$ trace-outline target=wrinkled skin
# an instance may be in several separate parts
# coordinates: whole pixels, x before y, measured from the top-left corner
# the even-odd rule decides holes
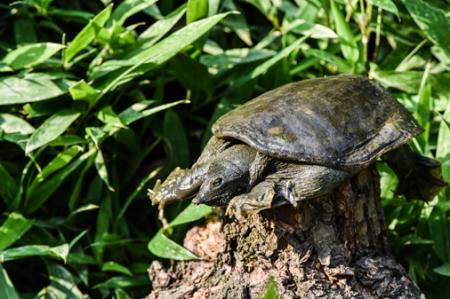
[[[242,215],[284,204],[297,205],[299,201],[327,194],[344,181],[372,163],[381,156],[399,177],[398,193],[410,199],[430,200],[447,184],[442,179],[440,163],[412,151],[406,143],[422,130],[408,112],[380,86],[361,76],[337,76],[289,84],[264,94],[254,99],[221,117],[213,126],[213,136],[192,169],[175,169],[162,184],[159,180],[150,194],[153,203],[163,205],[175,201],[193,198],[193,202],[219,206],[228,206],[228,213]]]
[[[256,151],[246,145],[238,144],[229,147],[218,153],[211,150],[211,155],[206,158],[200,160],[190,169],[175,169],[162,184],[158,182],[151,194],[152,202],[165,205],[177,200],[184,200],[189,199],[195,196],[193,203],[206,203],[212,205],[223,206],[227,204],[230,198],[248,188],[250,180],[250,168],[256,157]]]

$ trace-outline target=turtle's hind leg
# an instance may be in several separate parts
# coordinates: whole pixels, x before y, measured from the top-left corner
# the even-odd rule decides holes
[[[397,194],[403,195],[408,199],[420,199],[426,201],[432,200],[447,184],[443,179],[441,171],[441,165],[439,161],[423,156],[413,151],[407,144],[401,147],[384,155],[383,158],[397,175],[399,180],[399,184],[397,190]]]

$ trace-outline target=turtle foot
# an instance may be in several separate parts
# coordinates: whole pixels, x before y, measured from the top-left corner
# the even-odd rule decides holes
[[[233,216],[239,220],[243,219],[246,215],[254,214],[264,210],[272,208],[272,203],[274,198],[276,194],[273,188],[267,188],[264,192],[257,194],[253,192],[248,193],[239,195],[233,198],[229,203],[226,212],[226,216]]]

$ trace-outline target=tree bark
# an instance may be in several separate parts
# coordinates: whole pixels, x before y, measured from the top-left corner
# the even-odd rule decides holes
[[[166,270],[159,261],[153,262],[149,272],[153,290],[148,298],[261,298],[269,280],[273,279],[277,285],[277,290],[280,298],[421,298],[421,292],[402,267],[390,256],[383,213],[380,203],[379,175],[372,166],[343,184],[330,194],[319,198],[302,202],[296,210],[290,206],[285,206],[252,215],[241,221],[234,219],[226,218],[221,222],[210,222],[204,227],[195,227],[186,235],[184,246],[203,258],[201,261],[177,262]]]

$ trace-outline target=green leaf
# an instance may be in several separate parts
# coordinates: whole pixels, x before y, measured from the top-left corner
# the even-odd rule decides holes
[[[8,53],[1,61],[5,63],[15,70],[32,67],[44,62],[48,59],[54,55],[64,47],[64,45],[53,43],[34,43],[36,44],[31,44],[20,47]]]
[[[72,109],[65,109],[59,111],[47,119],[41,126],[37,128],[31,136],[26,146],[26,154],[27,154],[45,145],[54,140],[64,132],[80,115],[79,111]]]
[[[14,133],[19,133],[24,135],[31,134],[34,130],[34,128],[27,122],[21,118],[11,114],[4,113],[0,113],[0,131],[2,131],[7,134]]]
[[[223,21],[223,24],[233,30],[236,34],[246,45],[251,46],[253,43],[251,36],[250,28],[244,15],[245,14],[235,14],[231,15]],[[228,10],[233,11],[238,11],[238,7],[234,3],[233,1],[224,1],[224,5]]]
[[[340,38],[341,42],[341,50],[344,57],[354,63],[358,61],[359,55],[359,51],[356,44],[356,40],[350,27],[348,21],[347,23],[341,11],[336,4],[335,0],[331,0],[331,14],[334,20],[336,28],[337,33]]]
[[[208,67],[211,67],[221,69],[229,69],[237,65],[242,64],[248,63],[268,58],[274,56],[276,53],[276,51],[266,49],[244,48],[234,49],[226,50],[223,54],[213,55],[201,55],[200,62]]]
[[[82,150],[81,146],[72,146],[57,154],[55,158],[50,161],[35,178],[31,184],[30,189],[33,189],[37,185],[41,183],[46,179],[52,174],[65,166],[75,158]]]
[[[178,116],[173,110],[168,110],[165,115],[163,123],[163,131],[166,138],[166,144],[168,145],[171,164],[173,166],[188,167],[190,163],[189,158],[190,157],[189,150],[186,133],[183,125],[180,118]]]
[[[96,102],[99,97],[99,92],[96,90],[83,80],[81,80],[72,86],[69,90],[73,100],[82,100],[88,102],[91,106]]]
[[[92,149],[87,152],[78,158],[67,165],[59,171],[55,173],[50,177],[43,181],[43,182],[27,192],[26,203],[26,212],[31,213],[35,211],[41,207],[58,188],[71,173],[76,170],[79,166],[96,152],[95,149]]]
[[[15,180],[9,173],[5,167],[0,163],[0,196],[4,199],[5,203],[8,207],[12,207],[15,198],[18,192],[19,188],[16,181]]]
[[[196,221],[201,219],[210,214],[213,210],[213,208],[209,206],[203,204],[199,205],[189,204],[182,212],[177,215],[177,217],[170,222],[169,227],[172,227]]]
[[[189,204],[174,220],[170,222],[168,227],[165,230],[161,229],[152,239],[148,244],[148,249],[154,254],[160,257],[177,260],[186,260],[197,259],[199,258],[183,247],[168,238],[164,234],[164,232],[173,227],[184,224],[199,220],[212,212],[213,208],[205,205],[199,205]]]
[[[122,122],[118,115],[114,112],[112,107],[108,105],[108,106],[103,107],[97,114],[97,118],[109,127],[112,128],[112,127],[125,128],[125,126]],[[107,128],[104,129],[107,130]]]
[[[60,265],[53,263],[48,263],[47,266],[48,272],[48,276],[50,280],[50,285],[45,288],[38,293],[37,297],[40,298],[87,298],[83,294],[78,288],[74,278],[70,272],[64,267]]]
[[[52,80],[52,78],[45,74],[37,73],[29,74],[24,77],[14,76],[16,77],[6,77],[0,78],[0,105],[8,105],[26,103],[41,101],[57,97],[65,94],[68,90],[71,82],[67,80]]]
[[[188,24],[208,16],[208,0],[188,0],[187,5],[186,21]]]
[[[148,244],[148,248],[153,254],[162,258],[172,259],[177,260],[196,260],[200,258],[182,246],[178,244],[166,237],[162,231],[160,230],[152,239]]]
[[[336,66],[339,72],[346,73],[347,73],[351,72],[352,66],[345,60],[329,52],[321,50],[315,49],[308,49],[304,51],[306,55],[310,55],[316,57]]]
[[[27,44],[32,43],[36,43],[37,39],[35,28],[35,23],[30,19],[32,18],[18,18],[14,23],[14,34],[15,40],[17,45]]]
[[[2,251],[13,244],[23,236],[33,225],[33,221],[25,218],[21,214],[13,212],[9,214],[7,218],[0,228],[0,251]]]
[[[63,244],[59,246],[51,247],[44,245],[29,245],[10,249],[0,252],[0,263],[8,261],[37,256],[48,257],[58,259],[63,261],[67,261],[66,260],[69,250],[68,244]]]
[[[80,51],[84,49],[95,39],[99,32],[103,27],[110,16],[113,4],[110,4],[104,9],[100,12],[82,29],[68,45],[64,52],[64,63],[66,64]]]
[[[136,276],[132,277],[126,276],[121,276],[113,277],[102,283],[95,285],[94,288],[108,288],[113,289],[122,288],[126,288],[142,286],[146,286],[150,284],[150,282],[148,276]]]
[[[442,166],[442,170],[443,176],[446,181],[450,181],[450,103],[449,103],[445,112],[442,117],[440,124],[436,152],[436,158],[441,162]]]
[[[402,1],[417,24],[434,44],[444,51],[444,52],[450,59],[450,45],[448,31],[450,27],[450,20],[444,11],[429,4],[421,0],[402,0]]]
[[[434,242],[434,250],[436,254],[442,261],[446,262],[450,262],[450,233],[448,228],[450,224],[446,216],[438,207],[434,207],[430,215],[428,222],[428,226],[431,237]]]
[[[144,31],[140,34],[138,38],[138,42],[140,43],[140,47],[137,49],[132,51],[127,57],[132,57],[137,53],[139,53],[135,50],[142,51],[142,48],[147,48],[151,46],[161,38],[179,21],[186,11],[185,5],[179,6],[179,8],[172,12],[163,19],[156,22],[150,26]]]
[[[130,276],[132,276],[132,274],[130,270],[126,267],[120,264],[113,261],[108,261],[110,262],[105,262],[102,266],[102,271],[116,272]]]
[[[280,298],[278,293],[278,289],[276,281],[272,278],[270,278],[267,284],[263,294],[262,293],[261,299],[276,299]]]
[[[445,276],[450,277],[450,263],[446,263],[442,265],[433,269],[433,271],[441,275]]]
[[[130,107],[118,114],[121,120],[125,125],[129,125],[134,122],[145,117],[152,115],[156,113],[173,107],[180,104],[187,104],[191,102],[188,100],[181,100],[161,105],[144,110],[146,108],[153,102],[151,101],[145,101],[134,104]]]
[[[107,75],[118,69],[125,68],[125,70],[118,76],[114,74],[114,80],[110,82],[105,89],[109,90],[116,86],[124,76],[128,75],[142,65],[146,64],[149,68],[144,71],[147,71],[164,63],[186,47],[201,37],[226,16],[230,13],[221,14],[194,22],[186,26],[149,48],[143,50],[130,59],[124,60],[110,60],[95,68],[90,76],[94,79]],[[138,75],[139,74],[135,74],[131,76],[126,77],[130,79]]]
[[[392,0],[369,0],[370,3],[382,9],[392,13],[398,16],[399,15],[398,10],[395,4]]]
[[[114,192],[115,191],[113,187],[110,185],[108,173],[104,159],[101,149],[100,151],[98,148],[97,153],[95,159],[95,166],[97,170],[97,172],[100,177],[104,182],[110,191]]]
[[[115,21],[117,24],[122,25],[126,20],[126,19],[135,14],[147,8],[157,2],[159,0],[125,0],[115,9],[111,16],[111,20]]]
[[[0,298],[16,299],[20,299],[19,295],[16,290],[9,277],[6,271],[2,265],[1,263],[0,265]]]
[[[281,60],[289,55],[292,51],[297,50],[302,43],[308,38],[308,35],[297,40],[290,45],[283,49],[277,54],[266,61],[262,63],[253,69],[247,74],[242,76],[236,81],[235,85],[240,86],[244,84],[248,81],[258,77],[263,74],[269,69]]]
[[[421,83],[418,96],[419,98],[416,108],[415,115],[420,125],[424,130],[424,131],[417,139],[421,147],[423,153],[428,153],[428,149],[427,147],[429,139],[430,131],[430,114],[432,102],[431,86],[428,82],[429,74],[429,67],[426,67]]]
[[[73,145],[86,143],[86,140],[76,135],[69,134],[65,134],[58,137],[54,140],[49,143],[49,146],[68,146]]]

